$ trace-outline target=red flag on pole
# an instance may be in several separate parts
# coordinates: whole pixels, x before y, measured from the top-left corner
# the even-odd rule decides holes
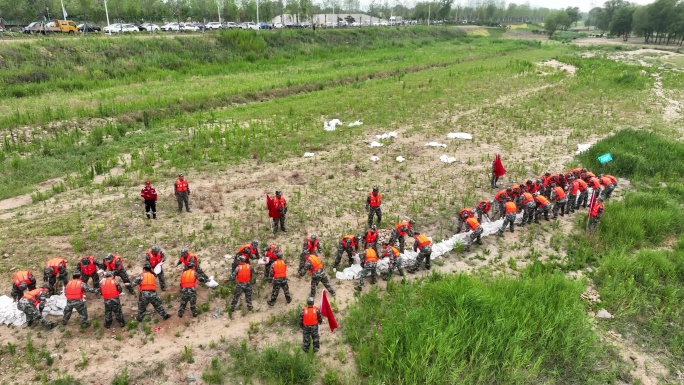
[[[596,202],[596,201],[598,194],[597,195],[597,190],[593,190],[589,205],[588,216],[589,217]]]
[[[271,218],[280,218],[280,213],[275,204],[268,194],[266,194],[266,201],[270,219]]]
[[[331,332],[334,332],[338,328],[338,324],[336,320],[329,302],[327,298],[327,293],[325,289],[323,289],[320,310],[322,316],[327,318],[328,322]]]
[[[502,164],[500,154],[497,154],[494,161],[494,176],[497,178],[501,177],[506,174],[506,170]]]

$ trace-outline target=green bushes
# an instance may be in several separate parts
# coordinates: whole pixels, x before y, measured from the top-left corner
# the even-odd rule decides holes
[[[550,379],[572,378],[579,383],[584,383],[591,377],[597,353],[597,342],[586,317],[586,311],[578,297],[584,289],[582,283],[569,281],[561,275],[550,274],[538,263],[521,279],[493,278],[478,279],[465,275],[452,276],[432,275],[426,283],[413,283],[389,287],[387,295],[382,300],[375,290],[362,297],[357,305],[351,307],[346,322],[347,338],[356,351],[360,374],[371,379],[371,383],[414,384],[458,384],[493,383],[521,384],[546,382]]]
[[[598,142],[587,151],[578,157],[587,168],[602,173],[609,173],[614,175],[637,180],[646,180],[655,182],[667,180],[681,180],[681,176],[684,175],[684,143],[674,139],[666,138],[652,132],[627,129],[618,132],[614,135]],[[602,166],[598,161],[597,157],[606,153],[611,153],[614,160]]]
[[[288,344],[283,344],[273,347],[267,347],[260,351],[250,350],[245,341],[238,347],[231,347],[230,354],[234,363],[234,372],[238,375],[244,377],[248,382],[254,375],[267,384],[312,384],[316,377],[318,360],[302,352],[298,345],[293,348]],[[219,363],[212,363],[212,370],[218,370]]]

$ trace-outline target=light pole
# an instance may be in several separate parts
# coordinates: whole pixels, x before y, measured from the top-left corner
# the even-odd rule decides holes
[[[220,4],[220,0],[217,0],[218,17],[218,21],[220,25],[221,21],[221,20],[220,9],[221,9]]]
[[[107,0],[104,0],[105,12],[106,12],[107,24],[109,27],[110,23],[108,14],[107,1]]]
[[[260,30],[259,17],[259,0],[256,0],[256,21],[258,29],[259,30]]]

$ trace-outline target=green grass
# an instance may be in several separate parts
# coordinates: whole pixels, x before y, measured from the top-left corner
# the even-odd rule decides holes
[[[496,278],[475,278],[465,275],[452,276],[433,274],[427,281],[391,286],[383,300],[375,290],[362,297],[357,305],[352,306],[345,324],[349,341],[356,352],[356,360],[360,373],[374,383],[413,384],[419,383],[442,384],[450,383],[469,384],[497,383],[522,384],[546,382],[555,383],[571,378],[579,383],[588,383],[610,378],[610,369],[598,376],[596,363],[602,354],[579,296],[584,289],[583,283],[570,281],[558,274],[550,274],[538,262],[524,273],[522,279]]]
[[[286,343],[275,346],[270,346],[258,351],[251,349],[244,340],[241,345],[231,347],[229,351],[233,364],[233,373],[249,382],[251,378],[255,377],[267,384],[296,384],[307,385],[313,383],[320,368],[319,361],[312,355],[307,355],[301,351],[299,345],[292,346]],[[212,371],[221,366],[218,361],[215,365],[212,360]]]

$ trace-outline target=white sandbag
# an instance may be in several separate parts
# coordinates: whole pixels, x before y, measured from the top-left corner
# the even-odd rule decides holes
[[[158,264],[157,264],[154,269],[154,273],[158,275],[159,274],[162,272],[162,268],[163,262]]]
[[[452,139],[459,139],[472,140],[472,135],[470,134],[464,133],[458,132],[460,133],[449,133],[447,136],[447,138]]]
[[[5,295],[1,295],[0,298],[0,323],[5,325],[9,325],[20,326],[26,323],[26,315],[22,311],[17,308],[17,304],[12,298]]]
[[[405,158],[402,156],[398,156],[396,159],[397,162],[401,162],[400,163],[405,161]]]
[[[269,258],[267,257],[262,257],[258,259],[257,264],[260,265],[267,265],[269,262]]]
[[[578,155],[588,150],[592,145],[593,144],[588,143],[586,144],[577,144],[578,150],[574,153],[577,155]]]
[[[446,148],[447,146],[448,145],[436,142],[429,142],[425,144],[425,146],[432,147],[442,147]]]
[[[324,130],[327,131],[332,131],[336,130],[336,126],[339,125],[343,124],[342,123],[339,119],[331,119],[333,120],[324,122]]]
[[[454,157],[450,157],[446,155],[442,155],[441,157],[440,155],[440,161],[444,163],[448,163],[448,164],[452,163],[456,161],[456,158]]]
[[[376,162],[380,160],[381,159],[377,156],[371,156],[370,160],[373,162]]]
[[[372,141],[371,143],[370,141],[370,147],[382,147],[383,145],[383,144],[376,141]]]
[[[360,276],[362,270],[363,270],[360,264],[353,264],[353,265],[347,268],[346,268],[342,271],[338,271],[335,275],[337,279],[345,280],[349,280],[358,279]]]
[[[376,138],[380,140],[392,138],[397,138],[398,135],[396,131],[392,131],[387,133],[379,135],[376,135]]]
[[[43,318],[47,315],[60,316],[64,316],[64,308],[66,307],[67,301],[66,297],[63,293],[59,295],[54,295],[50,297],[45,301],[45,305],[43,311]]]
[[[214,280],[214,276],[210,276],[208,282],[205,283],[206,286],[210,288],[214,288],[218,286],[220,284]]]
[[[304,157],[312,157],[316,154],[309,152],[305,152],[303,156]]]
[[[348,124],[348,128],[349,127],[359,126],[363,124],[363,122],[358,120],[354,122]]]

